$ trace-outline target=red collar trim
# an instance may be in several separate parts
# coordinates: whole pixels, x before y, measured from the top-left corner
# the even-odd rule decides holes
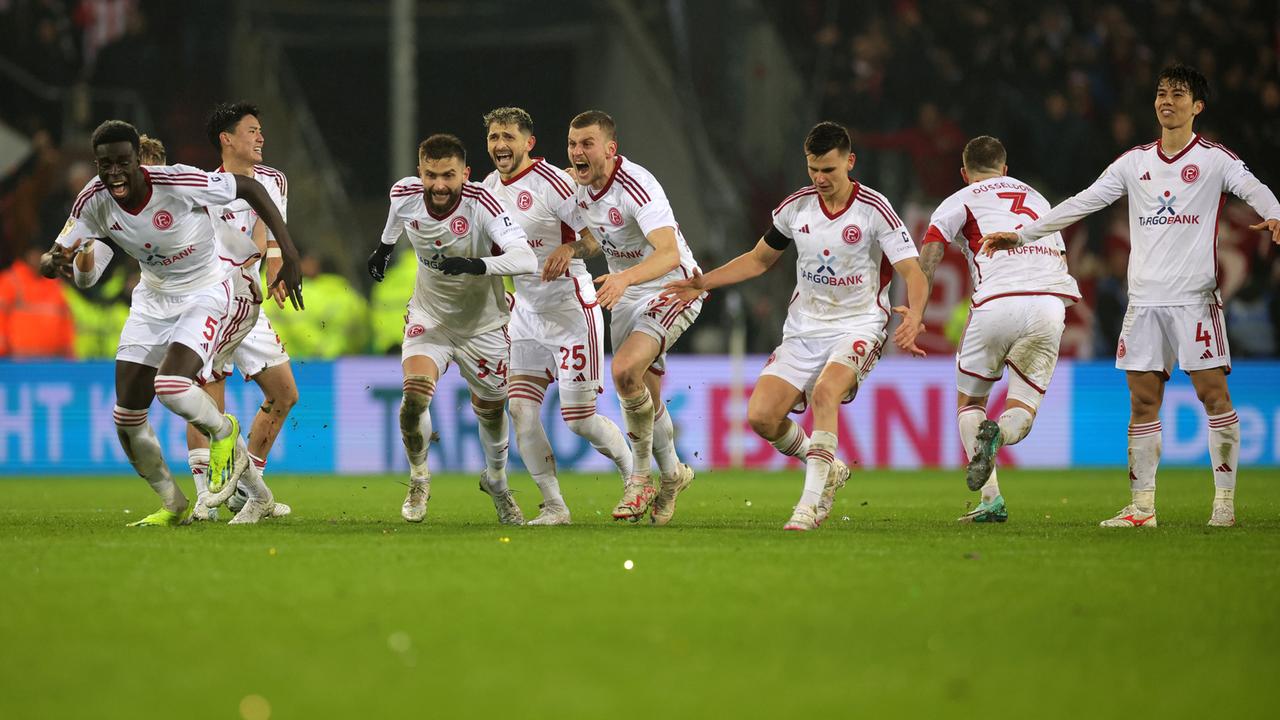
[[[1160,140],[1156,140],[1156,146],[1158,157],[1167,164],[1172,164],[1182,157],[1194,147],[1195,147],[1200,139],[1200,134],[1196,132],[1185,147],[1172,157],[1166,156],[1162,149]]]
[[[530,172],[534,170],[535,166],[544,161],[543,158],[534,158],[529,167],[515,175],[509,179],[503,179],[499,175],[502,186],[508,186],[518,181]]]
[[[436,214],[431,208],[429,201],[429,189],[424,185],[422,197],[423,197],[424,206],[430,217],[436,220],[441,220],[445,219],[454,213],[460,205],[462,198],[461,189],[457,199],[443,214]]]
[[[829,212],[820,194],[818,196],[819,205],[826,217],[830,220],[834,220],[838,218],[846,212],[851,207],[858,195],[860,190],[860,184],[856,181],[854,181],[853,187],[846,205],[838,211],[834,213]]]
[[[153,188],[149,174],[145,167],[140,168],[143,175],[146,188],[145,194],[139,203],[133,206],[127,206],[117,200],[113,196],[112,199],[120,208],[131,215],[137,216],[150,202],[153,192]],[[107,187],[109,197],[110,195],[110,188]]]
[[[624,159],[622,155],[615,155],[616,162],[612,172],[608,180],[598,193],[589,190],[588,193],[592,201],[598,201],[609,190],[615,179],[618,172],[622,166]]]

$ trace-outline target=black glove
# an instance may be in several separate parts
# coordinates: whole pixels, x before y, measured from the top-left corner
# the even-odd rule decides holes
[[[440,271],[446,275],[458,275],[463,274],[480,275],[484,275],[486,271],[486,266],[482,259],[476,258],[450,257],[445,257],[440,264]]]
[[[377,248],[368,259],[367,266],[368,271],[373,280],[380,282],[384,279],[386,271],[389,265],[391,254],[395,246],[380,242]]]

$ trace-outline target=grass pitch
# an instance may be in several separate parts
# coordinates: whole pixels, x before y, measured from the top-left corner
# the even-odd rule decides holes
[[[472,477],[437,475],[427,523],[409,526],[397,515],[405,491],[398,478],[270,477],[278,496],[294,505],[295,516],[256,527],[124,528],[158,504],[143,481],[132,477],[4,479],[0,493],[0,717],[384,718],[393,717],[974,717],[1274,717],[1280,689],[1280,470],[1243,473],[1236,529],[1206,529],[1213,488],[1206,470],[1161,472],[1158,529],[1129,531],[1096,527],[1128,500],[1124,471],[1000,472],[1012,519],[1005,525],[961,526],[953,521],[975,497],[957,472],[855,473],[826,527],[804,535],[780,531],[800,490],[801,474],[701,473],[667,529],[613,522],[607,515],[619,492],[617,479],[571,476],[561,480],[576,523],[568,528],[502,528]],[[537,493],[526,475],[512,476],[527,515],[536,513]]]

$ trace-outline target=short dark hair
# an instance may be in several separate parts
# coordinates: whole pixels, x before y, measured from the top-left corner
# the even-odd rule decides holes
[[[971,139],[964,148],[962,154],[963,167],[969,172],[980,171],[992,171],[999,172],[1007,165],[1007,153],[1001,141],[994,137],[983,135]]]
[[[238,124],[245,116],[252,115],[258,118],[262,118],[257,106],[248,102],[241,101],[234,103],[221,103],[215,106],[207,122],[206,128],[207,136],[212,146],[216,151],[221,152],[221,144],[220,135],[224,132],[233,132]]]
[[[820,156],[834,150],[838,150],[846,154],[851,151],[851,141],[847,129],[838,123],[827,121],[819,123],[812,128],[806,137],[804,143],[804,149],[807,155]]]
[[[91,136],[91,147],[95,148],[100,145],[125,141],[129,142],[136,155],[139,149],[140,141],[139,134],[135,127],[125,121],[117,120],[109,120],[100,124],[93,132]]]
[[[616,123],[608,113],[598,110],[589,110],[580,113],[571,120],[570,127],[576,129],[581,129],[596,125],[600,127],[609,140],[616,140]]]
[[[430,136],[421,142],[418,149],[419,162],[428,159],[436,160],[457,157],[466,165],[466,152],[462,141],[453,134],[438,133]]]
[[[1194,101],[1208,102],[1210,94],[1207,78],[1195,68],[1178,62],[1164,68],[1159,75],[1157,82],[1157,89],[1161,81],[1166,81],[1172,86],[1182,86],[1188,89]]]
[[[528,112],[518,107],[499,107],[483,115],[483,121],[486,131],[495,123],[504,125],[509,124],[516,124],[519,130],[531,134],[533,130],[533,120]]]

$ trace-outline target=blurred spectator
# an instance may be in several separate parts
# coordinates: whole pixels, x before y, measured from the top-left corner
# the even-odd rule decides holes
[[[384,280],[373,285],[371,296],[371,317],[373,329],[372,350],[375,354],[399,354],[403,337],[407,304],[415,288],[417,265],[416,253],[410,248],[401,252],[387,271]]]
[[[62,281],[41,277],[38,272],[39,260],[42,250],[37,246],[31,246],[23,252],[21,259],[0,274],[0,356],[9,358],[74,357],[74,326],[70,311],[62,295]]]
[[[855,144],[855,153],[860,147],[903,150],[910,156],[915,173],[917,188],[926,202],[940,201],[962,185],[959,173],[961,151],[968,139],[958,125],[941,114],[936,103],[926,102],[920,105],[915,126],[894,132],[884,133],[861,133]]]
[[[268,299],[272,324],[289,353],[300,358],[335,358],[340,356],[364,354],[368,347],[368,306],[364,298],[354,290],[342,276],[329,272],[314,255],[302,258],[302,270],[305,277],[306,309],[302,312],[294,311],[290,306],[280,310]]]

